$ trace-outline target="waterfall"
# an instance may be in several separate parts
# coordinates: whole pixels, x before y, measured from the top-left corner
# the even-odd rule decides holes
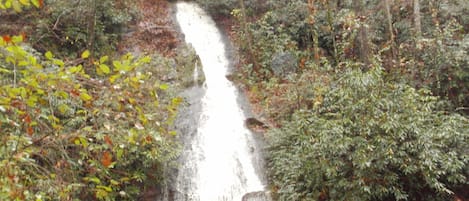
[[[239,91],[226,77],[230,63],[226,55],[226,49],[221,32],[217,28],[215,22],[199,7],[195,3],[180,2],[176,3],[176,18],[187,43],[193,46],[200,58],[202,65],[197,68],[202,68],[206,78],[205,93],[202,99],[200,116],[198,120],[197,130],[186,145],[182,158],[182,162],[175,186],[175,200],[184,201],[188,200],[199,201],[232,201],[251,200],[242,197],[248,193],[264,191],[264,185],[255,164],[258,157],[255,156],[258,151],[253,135],[244,125],[245,115],[238,100]]]

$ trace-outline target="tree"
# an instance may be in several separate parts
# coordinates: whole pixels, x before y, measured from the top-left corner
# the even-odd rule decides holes
[[[416,35],[417,39],[421,37],[422,33],[421,21],[420,8],[420,1],[418,0],[413,0],[413,7],[414,23],[415,37]]]

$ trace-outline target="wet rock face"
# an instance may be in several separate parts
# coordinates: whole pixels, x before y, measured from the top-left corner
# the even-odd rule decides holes
[[[278,52],[274,54],[272,58],[271,65],[272,70],[275,75],[280,77],[284,77],[288,75],[297,71],[298,65],[297,57],[290,52]]]
[[[242,201],[272,201],[272,199],[269,193],[264,191],[258,191],[256,192],[251,192],[246,194],[242,197]]]

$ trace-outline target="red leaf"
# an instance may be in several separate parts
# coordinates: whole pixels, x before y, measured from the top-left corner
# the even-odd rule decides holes
[[[27,131],[28,135],[31,136],[34,134],[34,130],[33,130],[32,126],[28,126]]]
[[[104,135],[104,140],[108,145],[112,146],[113,144],[111,139],[107,134],[105,137]]]
[[[7,43],[11,43],[11,41],[12,41],[10,36],[6,35],[5,35],[1,37],[3,38],[3,40]]]
[[[102,158],[101,157],[101,162],[103,166],[108,167],[111,165],[112,161],[112,156],[107,150],[105,153],[104,151]]]
[[[39,6],[41,9],[44,5],[44,1],[43,0],[39,0]]]
[[[32,123],[31,122],[31,118],[29,114],[26,114],[23,119],[24,122],[28,124]]]
[[[79,97],[80,96],[80,92],[76,89],[73,89],[69,92],[73,95],[71,96]]]

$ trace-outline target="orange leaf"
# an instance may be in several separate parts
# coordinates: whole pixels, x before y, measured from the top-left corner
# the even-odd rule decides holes
[[[152,137],[149,135],[145,137],[145,140],[149,143],[153,142],[152,141]]]
[[[103,166],[108,167],[111,165],[112,161],[112,156],[107,150],[105,153],[104,151],[102,158],[101,157],[101,162]]]
[[[32,127],[33,126],[28,126],[27,131],[28,135],[31,136],[33,135],[34,131]]]
[[[22,41],[26,41],[27,36],[26,35],[23,31],[20,35],[21,35],[22,39]]]
[[[80,92],[78,90],[74,89],[73,88],[70,92],[73,96],[78,97],[80,96]]]
[[[41,9],[44,5],[44,1],[43,0],[39,0],[39,6]]]
[[[23,119],[24,122],[28,124],[32,123],[31,122],[31,118],[29,114],[26,114]]]
[[[5,35],[1,37],[3,38],[3,40],[7,43],[11,43],[11,41],[12,41],[10,36],[6,35]]]
[[[104,135],[104,140],[108,145],[112,146],[113,144],[111,139],[107,134],[105,137]]]

